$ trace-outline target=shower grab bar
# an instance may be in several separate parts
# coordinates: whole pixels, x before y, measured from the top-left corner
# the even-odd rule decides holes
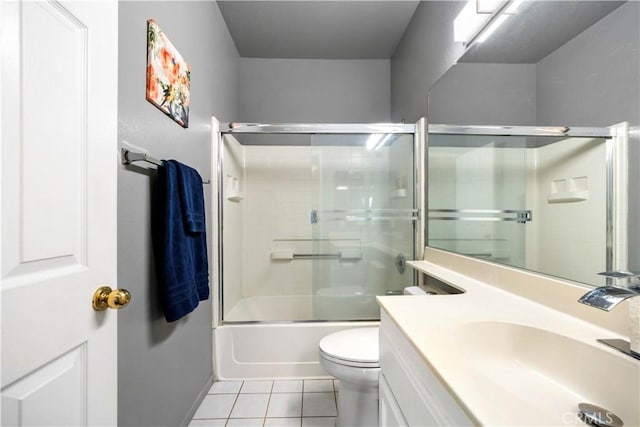
[[[340,259],[345,258],[339,253],[320,253],[316,254],[312,253],[301,253],[299,254],[293,254],[293,259]],[[348,257],[344,259],[361,259],[361,255],[360,257]]]
[[[305,253],[299,254],[295,254],[294,252],[293,257],[293,259],[307,259],[320,258],[327,259],[327,258],[331,259],[335,258],[337,259],[341,258],[341,254],[339,253],[316,254]]]
[[[159,166],[162,166],[162,161],[155,158],[143,152],[136,152],[123,147],[121,150],[121,164],[128,165],[132,163],[141,161],[145,162]],[[210,180],[203,180],[203,184],[210,184]]]
[[[310,214],[310,220],[311,224],[315,224],[319,222],[319,214],[327,215],[328,217],[323,219],[326,221],[367,221],[390,220],[398,220],[417,221],[419,218],[419,209],[340,209],[338,210],[312,210]],[[393,214],[405,214],[402,216]]]
[[[271,252],[271,259],[279,261],[288,261],[296,259],[334,259],[357,260],[362,259],[362,252],[358,250],[346,250],[341,252],[329,253],[297,253],[290,251],[275,251]]]
[[[532,221],[532,210],[502,210],[480,209],[429,209],[429,220],[448,220],[471,221],[513,221],[524,224],[524,223]],[[494,214],[499,215],[516,214],[512,217],[498,216],[463,216],[466,214]],[[438,213],[451,214],[453,215],[437,216],[432,216],[431,213]]]

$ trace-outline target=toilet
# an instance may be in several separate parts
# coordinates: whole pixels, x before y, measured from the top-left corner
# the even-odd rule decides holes
[[[338,414],[336,420],[336,427],[378,426],[378,383],[380,370],[379,357],[379,327],[370,327],[344,330],[328,335],[321,339],[319,346],[320,363],[328,373],[340,381],[340,386],[338,396]]]

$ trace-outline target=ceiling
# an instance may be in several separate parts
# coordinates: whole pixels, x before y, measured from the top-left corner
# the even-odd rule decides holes
[[[391,1],[376,0],[372,1],[307,1],[303,0],[285,1],[219,1],[220,9],[241,57],[274,58],[356,59],[390,58],[394,52],[420,1],[395,0]]]
[[[285,1],[263,0],[218,0],[219,7],[241,57],[270,58],[338,59],[391,58],[408,25],[420,1],[392,0],[295,0]],[[510,63],[536,63],[622,4],[624,1],[579,1],[569,0],[551,1],[545,0],[524,2],[518,14],[509,18],[488,40],[481,44],[475,44],[461,57],[460,62]]]

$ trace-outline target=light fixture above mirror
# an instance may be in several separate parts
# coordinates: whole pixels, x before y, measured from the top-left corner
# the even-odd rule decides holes
[[[454,41],[463,42],[466,48],[475,43],[483,43],[512,15],[514,15],[526,0],[469,0],[454,21]]]
[[[518,4],[517,13],[507,15],[500,12],[510,6],[503,5],[493,15],[484,14],[484,25],[477,29],[475,40],[469,39],[465,44],[465,52],[457,62],[476,63],[536,63],[583,32],[605,16],[622,5],[625,1],[556,1],[552,0],[536,1],[528,0]],[[503,19],[500,26],[492,26],[488,16],[492,16],[497,20],[499,16],[508,16],[508,19]],[[517,1],[508,2],[515,6]],[[480,36],[484,42],[479,42]],[[485,37],[486,33],[492,37]],[[473,4],[476,0],[470,0]]]

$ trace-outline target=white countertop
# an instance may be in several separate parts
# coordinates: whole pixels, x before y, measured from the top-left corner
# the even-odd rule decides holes
[[[585,425],[576,416],[577,404],[583,402],[593,403],[613,411],[629,426],[640,425],[640,362],[596,342],[598,338],[625,338],[587,322],[425,261],[412,261],[407,264],[466,290],[465,294],[428,296],[378,296],[379,304],[397,324],[421,356],[467,413],[482,425],[493,426],[528,425],[532,426]]]

